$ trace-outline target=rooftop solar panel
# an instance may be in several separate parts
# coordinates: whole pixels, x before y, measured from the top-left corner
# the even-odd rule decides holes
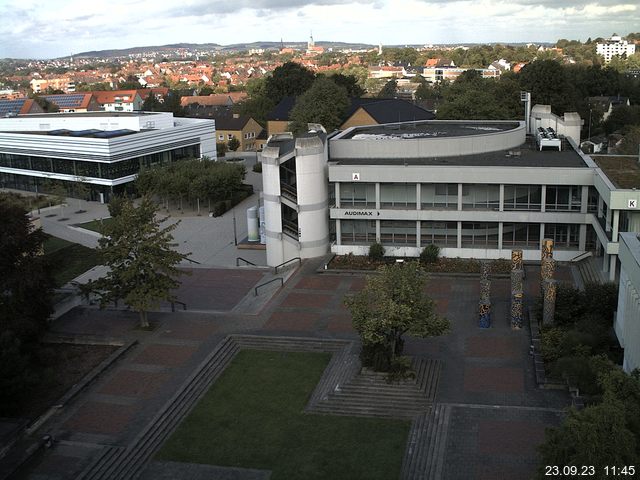
[[[26,101],[26,97],[21,99],[9,100],[0,100],[0,116],[4,117],[8,114],[13,113],[18,114]]]
[[[95,137],[100,138],[114,138],[120,136],[129,135],[127,134],[135,133],[135,131],[127,129],[118,129],[120,130],[105,131],[94,134]]]
[[[70,135],[76,137],[85,136],[89,136],[102,132],[101,130],[93,129],[86,129],[88,130],[74,131],[70,132]]]

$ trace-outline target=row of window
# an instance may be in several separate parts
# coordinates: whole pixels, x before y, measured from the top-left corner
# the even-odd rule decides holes
[[[384,245],[407,246],[416,246],[418,233],[420,237],[420,245],[436,244],[441,247],[458,247],[458,222],[445,222],[423,221],[419,222],[419,231],[416,221],[404,221],[382,220],[380,224],[380,242]],[[461,247],[466,248],[499,248],[499,224],[495,222],[461,222]],[[538,249],[540,242],[540,224],[526,223],[502,223],[502,248],[519,247]],[[376,222],[364,220],[340,220],[341,245],[369,245],[376,242]],[[577,249],[579,244],[579,224],[545,224],[544,237],[553,239],[557,248]]]
[[[462,197],[461,202],[463,210],[498,210],[500,206],[500,186],[492,184],[462,184]],[[504,210],[542,211],[542,185],[504,185]],[[459,197],[458,184],[451,183],[447,184],[420,184],[420,203],[422,208],[431,208],[457,210]],[[389,209],[415,209],[417,205],[417,195],[416,184],[404,183],[380,183],[380,208]],[[376,208],[376,185],[372,183],[340,183],[340,208]],[[546,211],[580,211],[582,200],[582,186],[547,186],[545,206]],[[595,211],[597,207],[597,191],[591,186],[588,197],[589,211]]]
[[[146,155],[112,163],[96,162],[45,157],[25,156],[0,153],[0,166],[19,169],[70,175],[81,177],[88,177],[110,179],[115,179],[135,174],[142,168],[154,165],[174,162],[186,158],[198,158],[200,154],[199,146],[190,146],[154,154]]]

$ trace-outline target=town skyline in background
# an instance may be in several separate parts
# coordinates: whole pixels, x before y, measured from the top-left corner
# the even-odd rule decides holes
[[[120,49],[152,45],[180,43],[215,43],[221,45],[257,42],[276,42],[293,43],[306,41],[311,32],[318,43],[326,41],[402,46],[407,45],[550,43],[564,38],[582,40],[632,32],[640,22],[640,6],[634,3],[616,0],[582,1],[485,0],[480,2],[460,1],[388,0],[357,0],[344,3],[333,0],[283,2],[279,0],[263,0],[251,3],[240,1],[232,3],[191,0],[177,6],[169,2],[128,2],[117,0],[110,2],[108,9],[74,0],[65,0],[42,6],[34,1],[3,0],[0,4],[0,14],[5,20],[0,28],[4,40],[0,48],[0,58],[43,59],[57,58],[94,50]]]

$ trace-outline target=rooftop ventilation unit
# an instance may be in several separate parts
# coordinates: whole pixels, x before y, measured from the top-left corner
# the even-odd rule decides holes
[[[539,127],[536,135],[539,151],[546,147],[556,148],[561,152],[562,141],[558,136],[553,128],[547,128]]]

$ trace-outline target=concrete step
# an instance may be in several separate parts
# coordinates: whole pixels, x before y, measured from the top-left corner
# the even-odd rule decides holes
[[[313,411],[314,414],[324,414],[340,416],[348,416],[369,417],[403,419],[411,419],[425,411],[420,409],[405,409],[399,410],[387,408],[375,407],[336,406],[325,404],[320,404]]]
[[[451,407],[447,405],[437,405],[430,414],[416,417],[412,425],[406,450],[401,475],[401,480],[439,480],[443,479],[444,459],[448,429],[451,413]]]
[[[102,476],[105,472],[113,463],[117,462],[119,457],[124,451],[124,447],[118,446],[105,446],[100,451],[94,461],[90,464],[78,475],[77,480],[93,480],[103,478]]]

